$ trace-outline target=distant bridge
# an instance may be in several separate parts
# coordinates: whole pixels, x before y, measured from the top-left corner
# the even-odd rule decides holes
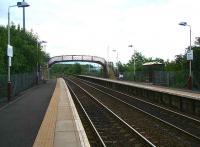
[[[48,68],[49,68],[54,64],[61,62],[71,62],[75,61],[80,62],[88,62],[97,63],[101,65],[102,65],[105,77],[108,77],[107,63],[105,59],[101,57],[96,56],[84,55],[63,55],[61,56],[57,56],[50,58],[50,60],[48,62]]]
[[[104,58],[95,56],[85,55],[64,55],[60,56],[56,56],[51,58],[50,59],[48,63],[48,67],[50,67],[54,64],[60,62],[70,62],[74,61],[83,62],[88,62],[97,63],[103,66],[106,66],[106,60]]]

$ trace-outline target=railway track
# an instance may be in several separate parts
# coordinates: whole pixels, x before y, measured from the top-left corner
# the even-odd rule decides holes
[[[176,111],[171,110],[161,106],[156,105],[152,103],[146,101],[129,95],[103,86],[84,80],[80,80],[83,82],[84,82],[105,93],[111,95],[120,100],[130,105],[138,108],[139,109],[143,110],[149,114],[156,117],[161,120],[163,120],[163,121],[173,125],[174,127],[178,128],[186,133],[190,134],[190,135],[199,140],[200,140],[200,120],[197,119],[178,112]]]
[[[174,112],[165,108],[162,108],[159,106],[154,105],[148,102],[144,102],[143,100],[136,99],[133,97],[126,94],[121,93],[93,83],[84,81],[79,79],[73,78],[73,80],[81,86],[85,88],[88,92],[97,97],[99,101],[100,101],[106,105],[130,125],[135,128],[139,132],[148,138],[153,143],[158,146],[200,146],[199,131],[198,131],[200,124],[198,120]]]
[[[84,127],[88,136],[88,138],[91,144],[91,146],[122,146],[127,147],[131,146],[142,147],[153,147],[155,146],[142,135],[125,122],[118,116],[103,104],[93,96],[86,91],[80,86],[78,85],[74,82],[67,78],[68,79],[65,79],[69,87],[72,94],[72,96],[75,100],[76,107],[78,103],[78,112],[80,112]],[[90,129],[89,133],[86,131]],[[92,130],[91,127],[95,131],[90,131]]]

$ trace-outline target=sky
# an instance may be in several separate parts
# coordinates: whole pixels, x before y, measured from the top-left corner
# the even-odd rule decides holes
[[[118,60],[126,64],[130,59],[134,52],[134,49],[147,57],[160,58],[172,60],[174,59],[175,55],[184,53],[186,48],[189,46],[189,27],[177,25],[180,22],[185,21],[192,27],[192,45],[195,40],[195,37],[200,37],[200,25],[199,12],[200,0],[27,0],[25,1],[31,5],[26,8],[26,29],[30,31],[31,29],[39,35],[40,40],[44,40],[48,42],[44,48],[46,52],[50,54],[51,57],[61,55],[90,55],[99,56],[111,61],[116,62],[117,52],[118,54]],[[0,0],[0,25],[7,25],[7,16],[8,6],[16,4],[17,0]],[[22,26],[22,8],[13,7],[10,12],[11,16],[11,21]],[[131,44],[133,48],[127,47]],[[116,49],[116,53],[112,51]]]

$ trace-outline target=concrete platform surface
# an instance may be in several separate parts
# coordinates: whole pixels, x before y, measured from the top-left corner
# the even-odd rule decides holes
[[[56,81],[54,80],[50,80],[45,84],[41,84],[33,87],[25,92],[19,97],[14,101],[13,101],[0,109],[0,147],[31,147],[33,144],[36,137],[44,116],[55,87]]]
[[[90,147],[90,145],[84,129],[76,109],[72,98],[69,92],[69,90],[65,82],[61,77],[57,81],[56,87],[47,111],[39,131],[36,139],[33,146],[36,147]]]
[[[97,77],[87,76],[81,75],[81,76],[90,78],[97,79],[110,82],[117,83],[130,86],[146,89],[148,90],[160,92],[169,94],[174,95],[185,97],[196,100],[200,100],[200,92],[196,92],[189,90],[185,90],[172,88],[168,88],[168,87],[152,85],[140,83],[129,81],[116,80],[101,78]]]

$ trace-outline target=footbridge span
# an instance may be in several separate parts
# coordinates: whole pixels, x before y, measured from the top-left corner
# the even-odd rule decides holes
[[[109,77],[109,67],[106,60],[104,58],[96,56],[84,55],[60,55],[62,56],[57,56],[50,58],[50,60],[48,62],[48,68],[49,68],[54,64],[61,62],[75,62],[73,61],[82,62],[89,62],[96,63],[102,65],[104,74],[104,77]]]

